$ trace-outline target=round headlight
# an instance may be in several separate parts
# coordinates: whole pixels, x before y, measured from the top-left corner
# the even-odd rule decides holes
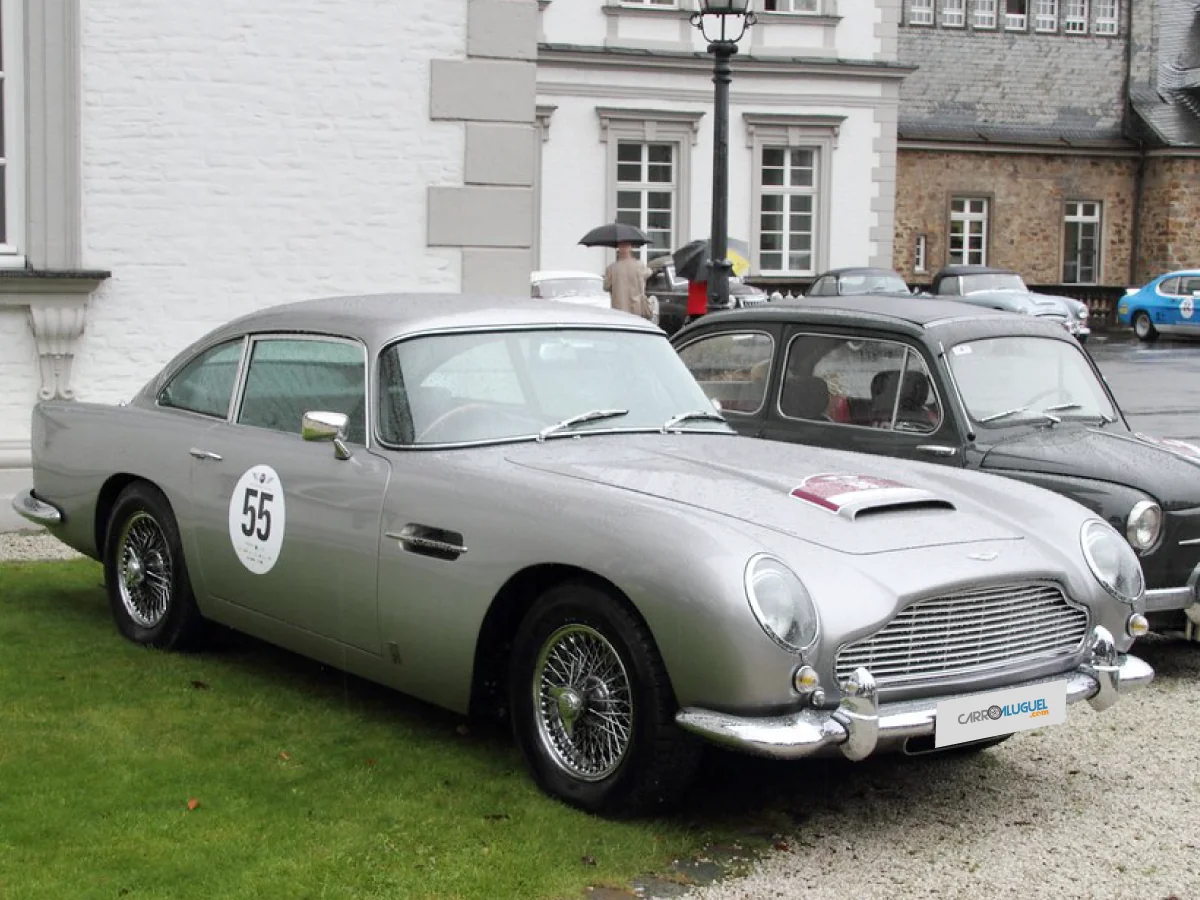
[[[1132,604],[1144,593],[1144,578],[1139,561],[1127,542],[1123,540],[1117,532],[1105,523],[1097,520],[1090,520],[1084,524],[1081,530],[1081,543],[1084,556],[1093,574],[1107,591],[1121,601]]]
[[[1163,525],[1163,515],[1161,507],[1153,501],[1143,500],[1134,505],[1126,520],[1126,536],[1131,546],[1140,551],[1147,551],[1156,547],[1162,535]]]
[[[770,556],[759,555],[752,558],[747,565],[745,579],[747,598],[756,618],[768,636],[787,649],[799,652],[815,644],[819,629],[819,621],[809,593],[798,577],[780,561]]]

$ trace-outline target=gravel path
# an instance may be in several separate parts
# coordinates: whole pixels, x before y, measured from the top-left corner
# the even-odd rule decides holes
[[[45,532],[31,533],[18,533],[0,533],[0,561],[23,561],[79,558],[80,554]]]
[[[880,759],[856,765],[842,762],[810,763],[809,777],[769,765],[752,779],[752,791],[777,772],[782,788],[763,802],[790,810],[795,830],[747,875],[691,891],[688,900],[733,900],[783,897],[810,900],[895,900],[939,898],[1093,898],[1107,900],[1193,900],[1200,895],[1200,644],[1151,637],[1138,643],[1136,651],[1157,670],[1151,686],[1100,714],[1083,704],[1071,706],[1066,726],[1025,733],[990,751],[960,758]]]

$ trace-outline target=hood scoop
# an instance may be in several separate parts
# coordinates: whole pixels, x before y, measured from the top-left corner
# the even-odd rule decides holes
[[[852,521],[867,516],[924,510],[955,511],[955,505],[927,490],[909,487],[898,482],[872,476],[840,474],[822,474],[809,477],[791,491],[791,496]]]

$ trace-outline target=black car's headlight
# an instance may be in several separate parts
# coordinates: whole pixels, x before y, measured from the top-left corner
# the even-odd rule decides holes
[[[1141,553],[1151,550],[1157,546],[1162,536],[1164,519],[1162,509],[1155,501],[1143,500],[1135,504],[1127,517],[1125,533],[1130,545]]]
[[[797,575],[779,560],[763,553],[750,558],[745,571],[745,585],[748,601],[760,625],[771,638],[786,649],[797,652],[811,648],[816,642],[819,632],[819,620],[811,596]]]
[[[1128,543],[1110,525],[1098,520],[1089,520],[1081,527],[1081,543],[1083,554],[1094,576],[1111,595],[1124,602],[1132,605],[1143,595],[1145,585],[1143,573],[1139,561]]]

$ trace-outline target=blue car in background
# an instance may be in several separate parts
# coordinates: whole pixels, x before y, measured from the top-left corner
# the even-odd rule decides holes
[[[1200,269],[1171,272],[1156,278],[1140,289],[1130,289],[1118,306],[1118,323],[1131,326],[1140,340],[1150,342],[1155,341],[1160,333],[1179,334],[1193,333],[1200,336]]]

